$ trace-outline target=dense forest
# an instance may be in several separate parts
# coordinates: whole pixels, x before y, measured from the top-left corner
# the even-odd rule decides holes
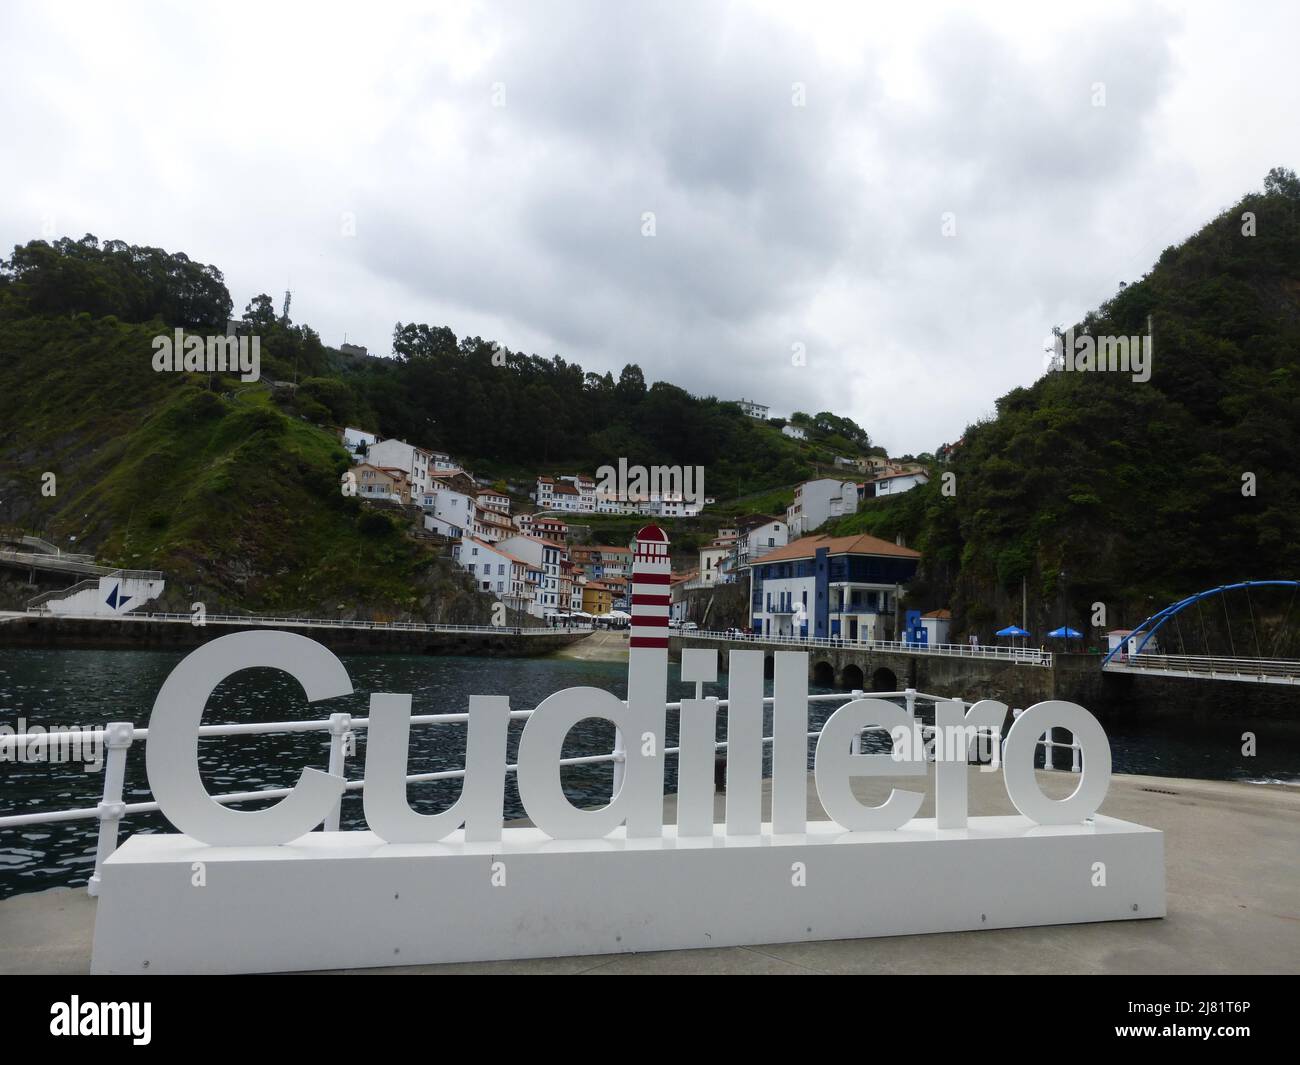
[[[1016,389],[997,400],[995,417],[969,427],[947,466],[929,485],[895,499],[879,501],[838,526],[892,536],[901,533],[926,556],[916,594],[928,605],[952,605],[958,628],[983,631],[1019,618],[1023,580],[1029,597],[1031,629],[1087,622],[1095,602],[1108,604],[1110,623],[1132,623],[1184,595],[1235,580],[1300,577],[1300,315],[1300,181],[1292,171],[1277,169],[1268,174],[1263,193],[1248,195],[1183,243],[1167,249],[1147,275],[1130,284],[1072,328],[1099,337],[1153,335],[1152,375],[1146,383],[1116,372],[1048,372],[1031,387]]]

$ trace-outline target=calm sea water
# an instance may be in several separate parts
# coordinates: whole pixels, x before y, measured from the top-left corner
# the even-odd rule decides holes
[[[410,692],[415,714],[464,712],[470,694],[510,695],[513,709],[530,709],[551,693],[573,685],[604,688],[623,698],[626,694],[626,664],[553,659],[497,659],[458,657],[352,656],[343,658],[356,690],[352,696],[312,705],[285,674],[271,670],[246,670],[221,685],[209,703],[204,724],[319,719],[341,710],[364,716],[371,692]],[[183,653],[166,651],[65,651],[0,649],[0,724],[57,727],[96,725],[119,719],[146,725],[157,690]],[[1300,729],[1295,723],[1235,718],[1220,725],[1172,730],[1167,722],[1144,726],[1107,724],[1116,772],[1200,778],[1300,783]],[[304,766],[327,768],[329,736],[319,733],[203,739],[199,748],[203,780],[211,793],[292,786]],[[97,822],[90,820],[0,830],[0,898],[55,886],[84,884],[93,870]],[[74,763],[0,761],[0,816],[32,811],[95,806],[102,794],[103,776]],[[465,728],[459,725],[412,727],[409,771],[428,772],[463,767]],[[612,764],[565,767],[561,774],[567,794],[575,804],[598,805],[610,798]],[[585,721],[569,734],[565,757],[611,751],[614,727],[606,722]],[[424,813],[446,808],[459,795],[459,780],[411,785],[411,802]],[[124,800],[149,801],[141,743],[129,752]],[[360,794],[350,792],[342,802],[342,827],[364,828]],[[155,814],[128,818],[122,833],[168,831],[164,818]],[[506,779],[506,818],[524,816],[512,773]],[[348,778],[359,779],[364,761],[364,732],[360,730],[355,758],[348,758]],[[812,704],[810,731],[818,728],[839,703]],[[514,762],[523,722],[511,722],[507,757]],[[692,695],[695,687],[669,680],[670,700]],[[1243,757],[1241,735],[1255,732],[1257,755]],[[668,758],[668,791],[675,790],[676,758]],[[676,715],[669,712],[669,746],[677,743]],[[725,679],[704,693],[725,696]]]

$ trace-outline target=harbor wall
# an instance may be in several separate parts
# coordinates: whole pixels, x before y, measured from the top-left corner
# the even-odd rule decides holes
[[[537,635],[519,635],[509,629],[487,632],[422,632],[413,630],[342,628],[285,623],[272,626],[248,625],[249,630],[267,629],[294,632],[309,637],[338,654],[472,655],[521,657],[547,655],[587,637],[587,632],[547,631]],[[140,619],[84,618],[32,615],[0,621],[0,647],[30,647],[70,649],[189,649],[244,628],[238,625],[210,623],[202,626]]]
[[[843,691],[887,691],[911,688],[937,695],[958,697],[969,702],[992,697],[1020,709],[1051,698],[1075,702],[1102,718],[1133,718],[1166,715],[1210,720],[1226,716],[1300,716],[1300,685],[1285,686],[1193,678],[1166,677],[1102,672],[1100,654],[1054,654],[1052,667],[1018,664],[1007,660],[883,651],[873,649],[809,647],[809,681],[816,686]],[[720,669],[726,670],[726,656],[733,650],[763,650],[768,676],[772,676],[772,657],[777,650],[800,650],[793,646],[768,645],[747,641],[693,641],[674,636],[670,642],[670,657],[679,658],[682,647],[717,647],[721,653]]]

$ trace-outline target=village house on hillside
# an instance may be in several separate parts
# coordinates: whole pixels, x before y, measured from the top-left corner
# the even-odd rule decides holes
[[[805,482],[796,488],[793,502],[786,510],[786,523],[790,537],[799,537],[815,530],[828,520],[857,512],[859,499],[857,481],[843,481],[831,478],[820,478]]]
[[[922,469],[910,472],[892,472],[879,475],[864,485],[863,497],[868,498],[898,495],[920,485],[928,483],[930,477]]]
[[[352,472],[356,479],[358,497],[363,499],[404,504],[410,504],[412,500],[412,486],[405,472],[401,469],[374,465],[368,462],[363,462],[355,467]]]
[[[751,616],[754,630],[764,635],[875,640],[895,638],[895,618],[901,587],[914,578],[921,556],[914,550],[868,535],[834,537],[819,535],[800,538],[767,554],[752,566]]]

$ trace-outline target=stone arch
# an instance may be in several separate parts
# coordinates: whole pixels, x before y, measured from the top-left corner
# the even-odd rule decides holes
[[[840,679],[840,686],[845,691],[864,690],[864,672],[858,665],[850,663],[846,665],[842,671]]]
[[[831,663],[823,660],[813,664],[812,679],[813,686],[830,689],[835,687],[835,670]]]
[[[883,666],[878,668],[872,673],[870,690],[876,692],[900,691],[898,679],[892,670]]]

